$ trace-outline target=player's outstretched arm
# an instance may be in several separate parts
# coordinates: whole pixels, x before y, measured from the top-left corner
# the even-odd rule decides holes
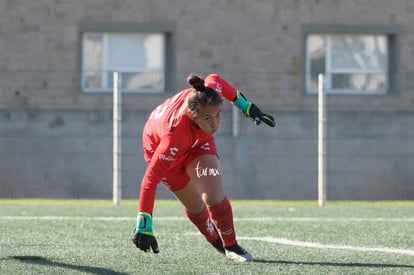
[[[209,74],[205,80],[206,86],[210,87],[214,89],[218,92],[225,98],[231,102],[241,110],[244,114],[258,125],[263,122],[271,127],[275,127],[275,121],[273,116],[269,114],[264,113],[253,103],[248,101],[247,99],[240,90],[236,90],[233,86],[219,75],[217,74]]]
[[[265,113],[264,113],[253,103],[248,101],[241,91],[237,90],[237,97],[232,103],[236,106],[248,117],[257,125],[259,125],[262,121],[271,127],[275,127],[276,124],[273,116],[269,114]]]

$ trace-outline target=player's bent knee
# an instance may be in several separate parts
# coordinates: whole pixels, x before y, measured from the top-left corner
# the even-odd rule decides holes
[[[217,205],[221,203],[224,199],[225,198],[225,194],[221,192],[213,194],[202,193],[203,202],[204,201],[206,205],[211,206]]]

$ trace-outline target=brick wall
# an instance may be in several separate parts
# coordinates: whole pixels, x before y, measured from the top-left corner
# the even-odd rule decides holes
[[[111,187],[111,120],[112,96],[108,94],[83,94],[79,89],[79,40],[78,27],[80,22],[101,22],[170,23],[175,25],[175,85],[170,94],[186,86],[185,77],[191,72],[202,74],[217,72],[245,91],[252,100],[268,111],[277,115],[278,127],[273,129],[251,125],[249,121],[241,121],[241,137],[231,138],[230,112],[217,138],[228,192],[238,198],[316,199],[316,142],[317,134],[316,97],[303,94],[302,71],[302,29],[305,24],[392,25],[400,27],[398,50],[399,58],[397,75],[399,91],[389,96],[328,96],[329,178],[328,196],[334,199],[414,199],[414,191],[410,184],[414,179],[409,163],[413,161],[414,98],[413,87],[414,16],[414,2],[403,0],[358,0],[208,1],[114,0],[95,1],[91,0],[57,1],[43,0],[0,0],[0,141],[1,197],[41,196],[60,197],[110,197]],[[126,156],[124,176],[126,181],[124,194],[128,197],[136,196],[144,165],[140,153],[140,130],[149,111],[167,95],[139,95],[129,94],[124,97],[125,114],[130,114],[126,121],[126,149],[135,153]]]

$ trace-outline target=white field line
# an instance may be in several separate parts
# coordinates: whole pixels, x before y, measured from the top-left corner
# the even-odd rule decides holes
[[[414,222],[414,218],[333,218],[311,217],[252,217],[250,218],[234,218],[235,221],[258,221],[267,222],[277,221],[310,222]],[[0,216],[0,220],[68,220],[77,220],[94,221],[92,220],[101,221],[135,221],[137,217],[116,217],[110,216],[106,217],[70,216]],[[165,221],[185,221],[189,220],[184,216],[180,217],[174,216],[176,217],[154,217],[154,220]]]
[[[269,237],[238,237],[238,239],[251,240],[262,241],[271,243],[275,243],[285,245],[286,245],[311,248],[328,249],[351,250],[355,251],[374,252],[380,252],[394,254],[398,254],[409,255],[414,256],[414,250],[402,249],[382,247],[369,247],[359,246],[337,245],[327,244],[315,243],[299,241],[284,239]]]
[[[238,239],[261,241],[272,243],[276,243],[284,245],[313,248],[326,249],[332,249],[349,250],[371,252],[378,252],[409,255],[414,256],[414,250],[410,250],[384,247],[364,247],[341,245],[324,244],[299,241],[278,238],[268,237],[238,237]],[[300,221],[323,222],[359,222],[363,221],[372,222],[414,222],[414,218],[326,218],[304,217],[281,218],[265,217],[257,217],[255,218],[235,218],[235,220],[246,221]],[[96,221],[135,221],[136,217],[93,217],[71,216],[0,216],[0,221],[37,220],[73,220]],[[167,221],[187,221],[187,217],[155,217],[154,220]]]

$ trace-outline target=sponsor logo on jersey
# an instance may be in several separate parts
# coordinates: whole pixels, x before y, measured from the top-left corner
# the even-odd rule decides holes
[[[207,151],[211,149],[210,146],[209,142],[207,142],[201,146],[202,149]]]
[[[175,157],[179,150],[177,147],[172,147],[169,149],[170,153],[169,155],[164,154],[160,154],[159,157],[161,159],[166,161],[170,161],[171,162],[176,160],[176,158]]]
[[[176,147],[172,147],[171,149],[170,147],[170,154],[173,156],[177,155],[175,154],[180,150]]]
[[[222,86],[219,82],[213,81],[214,88],[218,93],[222,93]]]
[[[164,154],[160,154],[159,157],[161,159],[166,161],[170,161],[171,162],[176,160],[177,159],[171,156],[168,156]]]

